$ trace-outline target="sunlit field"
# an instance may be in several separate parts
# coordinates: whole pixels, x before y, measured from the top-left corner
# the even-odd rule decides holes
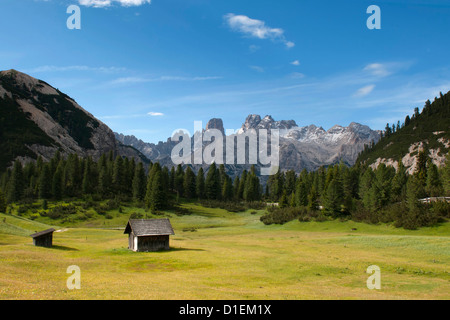
[[[53,224],[47,220],[45,224],[20,217],[0,214],[0,299],[6,299],[196,299],[261,299],[450,299],[450,230],[449,222],[436,227],[409,231],[386,225],[369,225],[348,221],[306,222],[294,221],[282,226],[266,226],[259,221],[263,211],[238,213],[230,213],[224,210],[204,208],[193,204],[185,204],[194,214],[182,216],[167,212],[176,233],[170,240],[171,251],[152,253],[137,253],[127,250],[128,240],[123,230],[131,212],[138,212],[143,209],[127,208],[122,213],[114,212],[112,219],[95,218],[76,225]],[[54,226],[53,248],[34,247],[28,234],[45,229]],[[381,268],[381,290],[368,290],[366,282],[369,276],[366,271],[372,264]],[[81,273],[81,289],[69,290],[66,284],[68,277],[67,268],[72,265],[80,266]]]

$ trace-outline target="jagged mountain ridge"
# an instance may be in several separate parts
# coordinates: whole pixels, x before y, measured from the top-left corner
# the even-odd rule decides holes
[[[34,160],[39,156],[48,161],[58,149],[63,155],[76,154],[82,157],[91,156],[98,159],[102,154],[112,151],[116,154],[129,157],[134,157],[139,160],[148,161],[140,152],[117,141],[112,130],[76,103],[73,99],[51,86],[47,83],[15,70],[0,71],[0,149],[2,153],[0,159],[0,165],[2,169],[11,165],[13,161],[17,159],[23,162]]]
[[[253,114],[248,116],[236,135],[243,134],[252,129],[280,129],[280,170],[292,170],[299,172],[304,169],[311,171],[316,170],[321,166],[328,166],[342,161],[348,165],[353,165],[359,153],[364,149],[364,145],[376,142],[380,139],[381,132],[372,130],[367,126],[352,122],[347,128],[337,125],[327,131],[314,125],[299,127],[294,120],[286,120],[276,121],[270,115],[263,117]],[[158,161],[167,166],[173,166],[170,156],[172,148],[177,144],[168,139],[167,142],[159,142],[158,144],[146,143],[135,137],[116,133],[116,139],[139,150],[152,161]],[[206,126],[206,129],[217,129],[224,133],[224,128],[222,119],[211,119]],[[229,174],[238,174],[244,169],[248,169],[249,165],[227,165]]]

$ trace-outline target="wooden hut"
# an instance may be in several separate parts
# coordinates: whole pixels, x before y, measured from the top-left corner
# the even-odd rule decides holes
[[[165,250],[169,250],[169,239],[170,235],[175,235],[169,219],[152,219],[148,220],[142,219],[130,219],[126,227],[124,234],[129,234],[129,243],[128,248],[136,252],[151,252]]]
[[[56,230],[52,228],[39,232],[35,233],[31,235],[30,235],[33,239],[33,243],[35,246],[48,247],[52,247],[53,232]]]

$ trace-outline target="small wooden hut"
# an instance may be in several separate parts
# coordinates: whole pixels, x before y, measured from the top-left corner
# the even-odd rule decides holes
[[[56,230],[52,228],[46,230],[29,235],[33,238],[33,243],[35,246],[46,247],[52,247],[53,232]]]
[[[143,219],[130,219],[126,227],[124,234],[129,234],[129,244],[128,248],[136,252],[151,252],[165,250],[169,250],[169,239],[170,235],[175,235],[169,219],[151,219],[147,220]]]

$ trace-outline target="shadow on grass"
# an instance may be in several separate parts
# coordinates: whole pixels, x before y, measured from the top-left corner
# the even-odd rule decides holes
[[[54,245],[50,248],[53,249],[65,251],[79,251],[79,249],[69,247],[65,246],[58,245]]]
[[[170,249],[169,250],[165,250],[159,251],[157,252],[164,253],[170,252],[185,251],[197,251],[201,252],[202,251],[207,251],[203,249],[187,248],[176,248],[170,247]]]

